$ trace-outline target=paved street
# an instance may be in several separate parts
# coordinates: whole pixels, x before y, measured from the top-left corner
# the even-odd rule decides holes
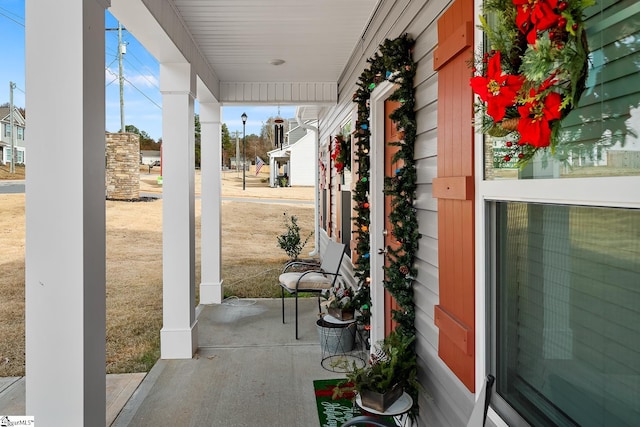
[[[14,181],[10,180],[0,180],[0,194],[13,194],[24,193],[25,189],[25,182],[22,180],[18,180]]]

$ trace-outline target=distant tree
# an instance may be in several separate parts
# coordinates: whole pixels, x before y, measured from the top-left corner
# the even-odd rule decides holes
[[[140,150],[160,150],[160,144],[156,143],[156,141],[146,132],[137,128],[136,126],[132,125],[125,125],[125,131],[131,133],[139,135],[140,139]]]
[[[199,114],[195,114],[194,118],[195,132],[195,166],[200,169],[201,161],[201,126],[199,118]]]
[[[253,134],[251,134],[246,136],[246,150],[247,160],[253,163],[256,161],[256,156],[259,156],[265,163],[269,163],[269,159],[268,152],[274,149],[271,141],[265,140],[260,136]]]
[[[222,148],[222,165],[226,165],[230,167],[230,158],[235,156],[235,146],[231,139],[229,130],[226,124],[223,122],[221,129],[222,138],[221,142]]]

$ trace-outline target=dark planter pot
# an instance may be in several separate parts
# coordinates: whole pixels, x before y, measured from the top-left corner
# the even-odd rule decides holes
[[[342,321],[353,320],[354,318],[354,309],[343,309],[331,307],[329,307],[328,310],[328,314],[337,319]]]
[[[384,393],[380,393],[369,390],[361,390],[360,395],[362,406],[373,409],[379,412],[384,412],[397,400],[403,395],[403,388],[397,384],[393,388]]]

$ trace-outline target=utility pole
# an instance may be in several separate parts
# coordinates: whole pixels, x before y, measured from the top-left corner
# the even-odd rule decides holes
[[[119,21],[117,28],[106,28],[105,31],[118,31],[118,52],[119,74],[118,76],[119,80],[120,109],[120,119],[121,125],[120,132],[125,132],[125,125],[124,102],[124,84],[123,61],[123,55],[126,54],[126,43],[123,43],[122,36],[123,27]]]
[[[126,45],[123,44],[122,39],[122,26],[120,22],[118,22],[118,50],[119,72],[119,77],[120,105],[120,112],[121,128],[120,132],[123,133],[125,132],[125,126],[124,103],[124,86],[123,63],[123,56],[126,52]]]
[[[16,87],[16,84],[10,80],[10,127],[11,149],[11,158],[10,173],[13,174],[15,173],[15,141],[14,120],[14,108],[13,95],[13,91]]]

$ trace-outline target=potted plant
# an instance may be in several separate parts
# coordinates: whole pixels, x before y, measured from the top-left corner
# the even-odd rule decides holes
[[[339,320],[345,321],[354,319],[355,308],[354,291],[351,287],[346,287],[340,283],[322,294],[325,300],[321,302],[321,306],[327,309],[328,314]]]
[[[340,393],[353,389],[360,395],[362,406],[371,408],[382,413],[401,396],[405,388],[411,388],[418,389],[419,385],[417,381],[417,361],[413,346],[415,336],[402,335],[394,331],[375,347],[368,363],[363,367],[359,368],[354,365],[352,370],[346,374],[348,387],[342,387]]]

